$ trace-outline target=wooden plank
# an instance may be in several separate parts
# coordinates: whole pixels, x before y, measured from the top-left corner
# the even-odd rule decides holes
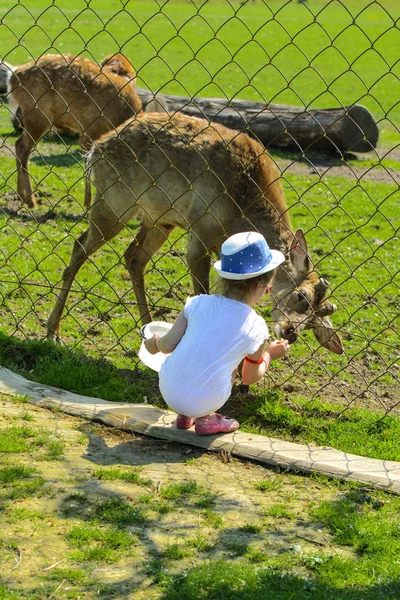
[[[400,494],[400,462],[378,460],[342,452],[330,447],[320,447],[312,445],[301,445],[269,437],[237,431],[231,434],[207,436],[197,436],[193,430],[179,430],[171,425],[167,426],[157,423],[149,427],[143,434],[163,439],[183,443],[213,451],[219,451],[223,450],[241,458],[245,458],[286,469],[309,473],[316,472],[333,477],[365,483]]]
[[[193,430],[178,430],[174,424],[176,415],[171,411],[144,404],[116,403],[77,394],[51,386],[47,386],[30,381],[4,367],[0,367],[0,392],[7,395],[27,395],[34,404],[47,408],[55,408],[69,414],[93,420],[125,430],[169,441],[182,443],[212,451],[224,451],[236,456],[279,467],[307,473],[316,472],[332,477],[357,481],[400,494],[400,462],[371,459],[339,451],[332,448],[297,444],[269,437],[246,433],[239,431],[233,433],[209,436],[197,436]]]

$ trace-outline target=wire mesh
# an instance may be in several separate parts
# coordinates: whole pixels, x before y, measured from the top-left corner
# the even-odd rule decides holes
[[[205,290],[204,271],[197,266],[216,259],[220,240],[240,229],[258,229],[288,252],[290,227],[304,229],[315,274],[330,281],[326,297],[318,306],[307,300],[301,312],[290,307],[294,293],[302,292],[298,270],[279,298],[280,317],[301,331],[289,357],[269,372],[267,385],[280,385],[288,396],[334,401],[341,411],[361,405],[387,414],[398,408],[399,356],[398,232],[399,222],[399,117],[398,8],[395,3],[361,0],[351,2],[214,1],[122,2],[116,7],[93,1],[37,3],[5,1],[1,9],[2,71],[4,78],[1,118],[1,313],[3,334],[30,339],[60,336],[73,350],[108,359],[120,368],[140,368],[136,354],[140,342],[137,333],[147,309],[132,289],[131,279],[141,280],[138,258],[146,269],[146,300],[153,319],[173,320],[194,288],[188,270],[194,271],[195,292]],[[330,320],[344,343],[342,356],[323,348],[311,334],[323,326],[314,317],[325,301],[339,307]],[[56,320],[47,321],[59,296],[66,289],[65,276],[73,247],[77,266],[86,261],[73,280],[58,333]],[[265,159],[264,148],[271,154],[271,175],[265,190],[255,168]],[[269,299],[257,308],[273,329]],[[274,189],[277,181],[283,185],[286,207]],[[249,138],[254,140],[252,160],[246,154]],[[230,219],[220,212],[230,199]],[[190,201],[203,209],[193,217]],[[209,241],[211,227],[217,224],[218,234]],[[268,230],[262,196],[267,196]],[[284,228],[276,229],[276,209]],[[257,205],[249,208],[249,199],[258,197]],[[250,183],[244,192],[240,187],[245,179]],[[211,291],[216,281],[211,272]]]

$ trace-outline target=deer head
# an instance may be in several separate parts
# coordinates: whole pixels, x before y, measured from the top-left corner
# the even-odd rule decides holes
[[[274,304],[272,314],[276,336],[286,338],[291,344],[296,340],[300,332],[305,329],[311,329],[320,344],[334,353],[340,354],[344,351],[340,337],[335,331],[329,318],[337,309],[336,305],[328,301],[325,297],[329,284],[325,279],[319,278],[313,267],[308,252],[307,243],[303,231],[298,229],[292,239],[286,255],[286,261],[278,270],[272,293]]]
[[[132,81],[136,77],[134,69],[131,63],[121,54],[117,53],[118,54],[108,55],[102,60],[100,64],[101,70],[104,72],[110,72],[125,78]]]

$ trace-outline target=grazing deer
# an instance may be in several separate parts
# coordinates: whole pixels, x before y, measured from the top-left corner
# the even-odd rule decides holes
[[[141,102],[136,92],[134,68],[122,54],[117,54],[106,57],[100,65],[88,59],[71,55],[54,55],[50,54],[17,68],[9,75],[8,90],[14,113],[23,126],[23,132],[16,144],[17,174],[17,192],[20,199],[30,207],[37,207],[28,170],[29,156],[34,146],[52,127],[78,133],[82,152],[88,152],[93,141],[133,116],[141,109]],[[90,206],[91,198],[90,183],[85,181],[85,205]]]
[[[91,255],[120,232],[132,217],[141,217],[141,226],[136,238],[124,253],[143,324],[151,320],[145,293],[144,276],[146,265],[177,226],[189,232],[187,260],[193,280],[195,294],[208,292],[211,254],[219,252],[222,242],[229,236],[240,231],[257,230],[265,236],[270,246],[285,253],[286,261],[278,270],[272,293],[274,300],[273,316],[277,333],[293,343],[301,329],[311,328],[321,345],[338,354],[343,352],[341,340],[333,329],[328,317],[337,307],[324,299],[328,284],[317,276],[309,257],[306,241],[302,229],[292,233],[290,220],[277,168],[260,143],[244,134],[205,120],[177,113],[171,116],[164,114],[142,114],[102,137],[92,148],[87,161],[96,189],[96,197],[89,213],[89,227],[75,242],[69,266],[64,271],[61,291],[48,321],[48,338],[58,339],[61,318],[70,288],[79,269]]]

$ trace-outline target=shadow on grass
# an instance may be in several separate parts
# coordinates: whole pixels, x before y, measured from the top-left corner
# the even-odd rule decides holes
[[[47,212],[37,211],[27,212],[26,207],[22,202],[18,200],[16,194],[11,194],[11,197],[7,198],[9,204],[0,208],[1,213],[6,216],[23,223],[35,222],[39,224],[45,223],[48,221],[58,219],[64,223],[78,223],[85,219],[85,210],[82,205],[82,214],[75,214],[61,210],[60,211],[58,205],[56,210],[52,209],[45,211]],[[39,206],[44,205],[47,197],[43,194],[37,194]],[[77,202],[76,198],[71,197],[70,200],[67,199],[70,203]]]
[[[43,340],[23,340],[0,333],[0,364],[34,382],[53,386],[87,396],[100,398],[111,401],[142,403],[145,397],[151,397],[152,404],[165,408],[166,406],[159,393],[157,377],[147,369],[119,369],[106,359],[98,359],[87,356],[83,352],[71,349],[63,345]]]
[[[323,585],[312,579],[310,580],[277,572],[270,572],[257,568],[258,574],[253,576],[257,581],[253,584],[247,584],[247,577],[243,578],[241,567],[236,573],[236,580],[226,581],[231,575],[230,566],[226,562],[211,564],[207,567],[190,570],[185,576],[184,582],[173,584],[163,593],[156,596],[161,600],[340,600],[397,600],[400,596],[400,583],[373,586],[365,589],[344,590]],[[96,597],[106,599],[130,599],[134,591],[138,589],[138,585],[129,578],[119,583],[109,584],[102,586],[98,583]],[[0,598],[6,600],[40,600],[44,598],[43,594],[53,592],[57,585],[47,586],[39,586],[35,589],[27,590],[22,594],[11,590],[5,585],[0,584]],[[79,587],[79,594],[93,593],[93,585]],[[210,580],[213,575],[217,577],[220,583]],[[68,574],[65,573],[64,581],[68,581]],[[233,589],[238,582],[240,589]],[[153,593],[150,587],[149,596]],[[202,580],[198,582],[201,573]],[[224,576],[220,575],[223,569]],[[217,567],[218,573],[214,574]]]
[[[165,592],[161,600],[207,600],[211,598],[215,600],[265,600],[269,598],[275,600],[359,600],[398,599],[400,592],[400,581],[385,585],[378,585],[360,589],[354,587],[347,590],[326,585],[316,579],[307,579],[273,570],[267,567],[234,565],[226,561],[216,561],[204,566],[191,569],[181,581],[174,582]]]
[[[82,154],[79,150],[69,151],[67,147],[65,149],[65,154],[51,154],[47,155],[42,153],[38,156],[39,155],[32,156],[31,161],[39,166],[46,166],[69,167],[74,166],[78,164],[82,164],[83,162]],[[54,144],[53,140],[50,141]]]

